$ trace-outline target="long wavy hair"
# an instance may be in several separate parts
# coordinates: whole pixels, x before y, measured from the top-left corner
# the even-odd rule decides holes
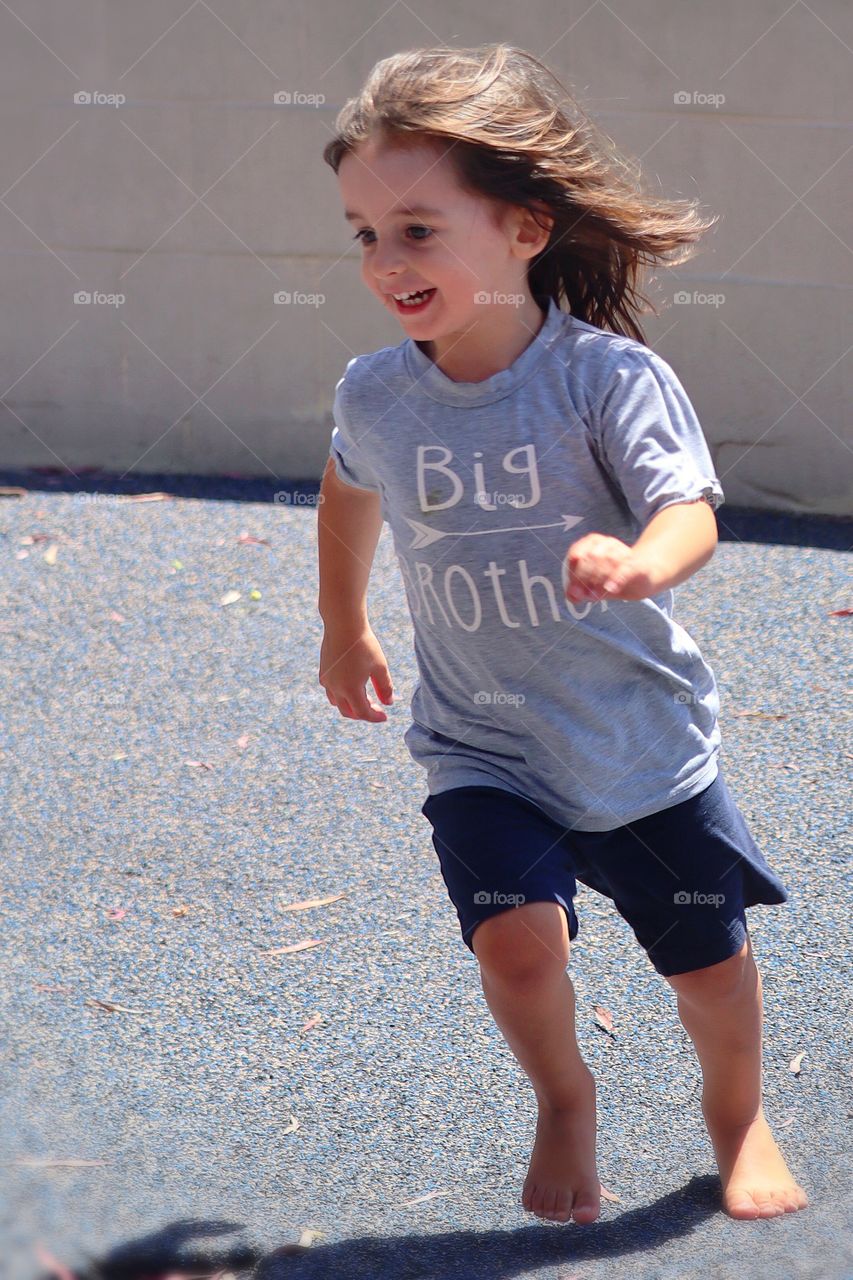
[[[528,262],[527,277],[530,293],[544,311],[550,298],[588,323],[646,344],[637,316],[656,309],[638,289],[644,267],[655,264],[678,265],[694,255],[694,243],[719,217],[701,218],[694,201],[658,199],[643,189],[639,163],[627,157],[591,119],[555,75],[530,52],[501,42],[463,49],[442,46],[402,52],[376,62],[359,94],[346,102],[336,118],[334,136],[323,149],[323,158],[337,174],[342,157],[375,135],[391,146],[431,144],[445,148],[462,187],[487,199],[525,208],[546,231],[543,213],[553,221],[547,245]]]

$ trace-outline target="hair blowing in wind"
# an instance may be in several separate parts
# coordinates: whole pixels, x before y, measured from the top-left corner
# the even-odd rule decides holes
[[[324,148],[323,159],[337,172],[342,156],[375,135],[391,146],[428,142],[446,150],[464,187],[490,200],[527,208],[546,229],[553,218],[548,244],[528,264],[528,284],[535,301],[544,309],[551,298],[581,320],[646,344],[636,317],[656,309],[638,289],[644,268],[657,264],[678,265],[694,255],[694,243],[718,218],[702,219],[694,201],[660,199],[644,191],[638,163],[624,156],[545,65],[523,49],[502,43],[467,49],[436,47],[402,52],[376,62],[359,94],[346,102],[336,118],[336,133]]]

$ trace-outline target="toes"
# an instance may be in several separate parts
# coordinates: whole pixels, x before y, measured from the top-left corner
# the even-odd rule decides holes
[[[754,1219],[760,1216],[758,1208],[751,1197],[745,1196],[730,1199],[725,1205],[726,1212],[733,1218],[738,1219]]]
[[[600,1197],[591,1191],[585,1191],[577,1193],[572,1210],[572,1215],[576,1223],[589,1223],[595,1220],[600,1212]]]
[[[542,1199],[542,1216],[547,1219],[553,1219],[555,1214],[559,1197],[559,1193],[557,1189],[553,1188],[548,1188],[545,1192]]]
[[[738,1189],[729,1192],[724,1199],[724,1207],[726,1212],[735,1219],[754,1219],[761,1216],[760,1208],[751,1192],[745,1189]]]
[[[807,1197],[804,1191],[798,1186],[793,1186],[779,1193],[779,1200],[785,1212],[794,1212],[806,1207],[808,1203]]]
[[[572,1215],[571,1197],[564,1193],[559,1193],[556,1199],[552,1216],[554,1220],[564,1222],[568,1221]]]
[[[525,1210],[531,1213],[538,1212],[541,1200],[541,1191],[534,1180],[528,1178],[524,1185],[522,1195],[522,1203]]]
[[[762,1192],[754,1192],[753,1199],[758,1209],[759,1216],[764,1217],[768,1217],[777,1216],[784,1212],[784,1208],[777,1202],[772,1193]]]
[[[741,1188],[729,1192],[724,1201],[724,1209],[732,1217],[742,1219],[766,1218],[778,1216],[804,1208],[808,1205],[808,1199],[801,1187],[770,1190]]]
[[[529,1188],[525,1187],[522,1194],[521,1204],[525,1211],[532,1213],[545,1220],[568,1221],[572,1216],[571,1197],[561,1191],[549,1188],[541,1188],[533,1183]]]

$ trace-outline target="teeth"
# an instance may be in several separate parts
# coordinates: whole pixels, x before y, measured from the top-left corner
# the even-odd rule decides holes
[[[395,299],[399,301],[406,301],[423,296],[429,290],[424,290],[422,291],[418,291],[399,294],[394,294]]]

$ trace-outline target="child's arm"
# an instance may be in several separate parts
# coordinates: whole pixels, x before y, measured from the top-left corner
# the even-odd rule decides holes
[[[718,540],[717,523],[711,506],[703,500],[671,504],[659,512],[649,523],[632,547],[632,561],[635,568],[646,564],[655,592],[667,590],[685,581],[712,558]]]
[[[319,680],[331,702],[345,717],[378,722],[388,720],[384,712],[369,701],[364,689],[369,677],[383,703],[392,702],[392,682],[385,658],[368,622],[366,600],[369,577],[383,522],[379,493],[347,484],[338,477],[333,458],[329,458],[322,478],[318,514],[319,588],[318,609],[324,624]]]
[[[712,557],[718,540],[716,520],[710,505],[703,500],[671,504],[660,511],[651,519],[633,546],[609,536],[591,533],[572,544],[567,554],[569,583],[566,595],[572,601],[608,598],[639,600],[666,590],[685,581]]]
[[[353,631],[367,624],[366,597],[369,578],[383,523],[379,493],[346,484],[337,474],[333,458],[328,458],[321,482],[318,517],[319,589],[318,610],[326,625],[344,626]]]

